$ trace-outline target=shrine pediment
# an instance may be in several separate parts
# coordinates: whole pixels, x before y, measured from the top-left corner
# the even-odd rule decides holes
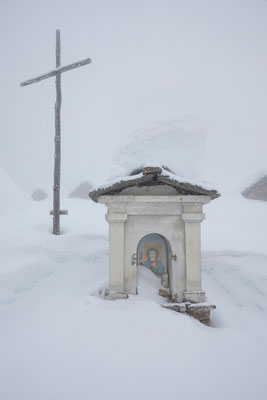
[[[93,201],[98,202],[98,197],[105,195],[153,195],[183,195],[208,196],[213,200],[221,195],[217,191],[204,184],[199,184],[185,178],[179,177],[164,168],[158,167],[144,167],[142,171],[137,174],[111,181],[102,186],[94,188],[90,191],[89,196]]]

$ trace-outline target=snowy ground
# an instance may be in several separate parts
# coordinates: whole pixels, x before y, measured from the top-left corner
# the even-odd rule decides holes
[[[28,198],[15,205],[10,204],[1,209],[0,246],[0,400],[33,400],[148,399],[179,398],[184,395],[187,399],[266,399],[265,379],[267,367],[267,257],[266,241],[267,203],[242,199],[237,195],[219,199],[206,206],[207,221],[203,223],[203,286],[211,302],[218,305],[212,316],[212,327],[208,328],[192,318],[161,308],[154,288],[145,271],[139,274],[139,295],[115,302],[108,302],[97,296],[98,292],[107,285],[108,250],[107,225],[104,219],[105,208],[88,200],[64,199],[61,207],[69,209],[69,216],[62,216],[62,235],[58,237],[51,234],[51,220],[48,214],[51,207],[51,198],[37,203]]]

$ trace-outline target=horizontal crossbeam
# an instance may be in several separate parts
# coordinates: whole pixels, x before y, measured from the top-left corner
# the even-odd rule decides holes
[[[86,59],[78,62],[77,62],[61,67],[58,68],[50,72],[37,77],[23,82],[20,85],[21,87],[29,85],[43,80],[62,73],[88,64],[92,62],[93,61],[89,58]]]
[[[60,215],[68,215],[68,210],[60,210]],[[54,211],[52,209],[50,212],[50,215],[54,215]]]

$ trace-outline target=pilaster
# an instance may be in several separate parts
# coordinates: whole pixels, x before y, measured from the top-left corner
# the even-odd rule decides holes
[[[127,213],[109,213],[105,215],[109,225],[109,289],[113,291],[124,292],[124,260],[125,242],[124,225],[127,218]]]
[[[201,237],[200,224],[205,218],[205,214],[201,213],[185,213],[181,215],[184,222],[185,230],[185,249],[186,271],[186,291],[184,294],[184,300],[194,302],[200,302],[205,301],[205,292],[202,291],[201,280]]]

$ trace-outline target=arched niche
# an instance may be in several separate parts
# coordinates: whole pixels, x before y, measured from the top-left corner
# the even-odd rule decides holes
[[[137,265],[142,267],[147,268],[159,278],[161,279],[162,286],[169,289],[169,270],[168,265],[169,261],[168,252],[168,245],[164,237],[156,233],[152,233],[146,235],[141,238],[138,244],[136,253],[137,257]]]

